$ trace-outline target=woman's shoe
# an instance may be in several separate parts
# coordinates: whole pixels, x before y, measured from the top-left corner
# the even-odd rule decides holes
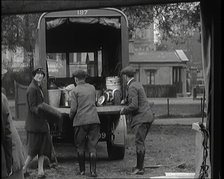
[[[76,173],[78,174],[76,175],[85,175],[85,171],[80,171]]]
[[[49,164],[50,166],[48,167],[53,168],[57,168],[58,164],[55,162]]]
[[[135,169],[131,171],[133,172],[129,173],[132,175],[143,175],[144,173],[144,169],[133,168]]]
[[[29,172],[25,171],[27,172],[24,172],[24,178],[26,178],[30,176]]]
[[[43,179],[47,177],[46,176],[45,174],[38,174],[37,178],[39,179]]]

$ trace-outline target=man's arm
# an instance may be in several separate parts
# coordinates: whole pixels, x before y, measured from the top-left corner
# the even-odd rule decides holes
[[[130,114],[130,113],[138,110],[138,93],[137,89],[133,87],[129,87],[128,92],[128,105],[121,110],[121,114]]]
[[[69,115],[70,119],[73,119],[75,117],[77,110],[77,105],[78,107],[76,96],[74,91],[72,91],[71,94],[71,103],[70,114]]]

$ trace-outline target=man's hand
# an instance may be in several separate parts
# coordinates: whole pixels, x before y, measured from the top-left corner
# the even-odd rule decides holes
[[[124,99],[121,101],[121,105],[124,105],[126,102]]]
[[[13,172],[12,166],[11,168],[8,175],[10,176],[14,173]]]
[[[122,116],[124,113],[124,108],[121,108],[120,113]]]

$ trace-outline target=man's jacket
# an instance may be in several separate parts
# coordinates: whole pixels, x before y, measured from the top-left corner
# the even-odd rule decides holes
[[[134,79],[128,84],[127,89],[128,87],[127,94],[127,105],[124,109],[123,113],[131,116],[131,127],[133,127],[138,124],[143,123],[149,122],[153,122],[154,118],[153,113],[151,109],[148,101],[143,87],[141,83],[134,81]]]
[[[84,82],[81,82],[77,84],[77,85],[73,90],[71,93],[71,101],[70,118],[73,119],[73,126],[78,126],[90,124],[99,124],[100,122],[95,104],[96,98],[96,93],[95,88],[94,86]]]

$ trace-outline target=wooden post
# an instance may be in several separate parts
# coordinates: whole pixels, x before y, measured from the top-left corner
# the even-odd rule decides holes
[[[201,114],[203,117],[203,98],[201,98]]]
[[[169,98],[167,98],[167,114],[169,118]]]

